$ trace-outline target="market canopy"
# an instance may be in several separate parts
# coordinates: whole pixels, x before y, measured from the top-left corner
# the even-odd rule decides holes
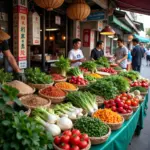
[[[139,39],[140,42],[145,43],[149,43],[150,41],[150,39],[143,37],[140,36],[136,34],[134,34],[134,37]]]
[[[124,9],[124,10],[140,13],[150,15],[150,0],[113,0],[116,2],[116,6],[120,8],[120,9]]]

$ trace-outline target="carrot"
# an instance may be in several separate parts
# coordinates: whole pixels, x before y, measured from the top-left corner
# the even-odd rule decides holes
[[[118,113],[111,111],[113,110],[107,109],[100,109],[96,111],[93,115],[94,118],[97,118],[103,121],[103,122],[110,123],[118,123],[122,122],[122,118],[121,115],[118,114]]]

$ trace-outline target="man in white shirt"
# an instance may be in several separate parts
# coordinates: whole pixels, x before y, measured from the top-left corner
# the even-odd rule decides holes
[[[87,59],[84,58],[84,56],[80,48],[81,48],[81,40],[79,39],[74,39],[73,42],[73,48],[74,49],[70,50],[69,55],[68,57],[71,63],[71,66],[74,67],[80,66],[82,63],[83,62]]]

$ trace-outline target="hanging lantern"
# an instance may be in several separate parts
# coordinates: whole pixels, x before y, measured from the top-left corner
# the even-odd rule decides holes
[[[91,11],[90,7],[86,4],[85,0],[74,0],[71,5],[67,8],[67,15],[70,19],[74,20],[78,20],[81,21],[87,18]]]
[[[47,10],[50,11],[61,6],[64,2],[64,0],[34,0],[34,1],[38,6]]]
[[[103,35],[114,35],[115,33],[115,32],[110,26],[106,26],[101,32],[100,34]]]
[[[128,36],[128,41],[132,41],[133,38],[135,38],[131,35]]]

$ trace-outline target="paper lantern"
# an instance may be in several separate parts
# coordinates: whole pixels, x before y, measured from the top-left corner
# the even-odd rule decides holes
[[[74,20],[78,20],[81,21],[87,18],[91,11],[90,7],[86,4],[85,0],[74,0],[71,5],[67,8],[67,15],[70,19]]]
[[[135,38],[131,35],[128,36],[128,41],[132,41],[133,38]]]
[[[64,0],[34,0],[34,1],[38,6],[47,10],[50,11],[61,6],[64,2]]]

